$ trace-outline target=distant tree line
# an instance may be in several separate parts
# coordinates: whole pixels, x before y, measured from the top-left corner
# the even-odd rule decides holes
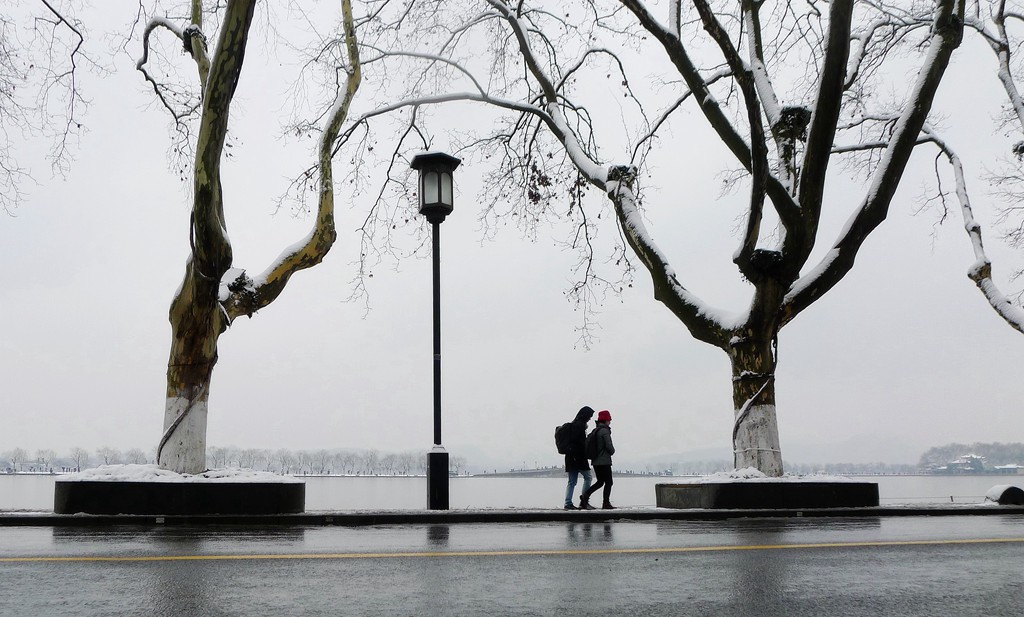
[[[424,475],[426,456],[421,451],[383,452],[376,450],[331,449],[303,450],[244,448],[211,446],[207,451],[207,464],[212,469],[236,467],[289,475]],[[952,443],[931,448],[922,455],[918,464],[864,463],[793,463],[786,460],[786,469],[793,474],[910,474],[947,463],[968,454],[984,457],[986,466],[1024,463],[1024,443],[982,443],[966,444]],[[91,451],[76,446],[62,456],[50,449],[40,449],[31,454],[21,447],[0,453],[0,473],[33,472],[46,473],[72,472],[108,464],[140,464],[155,463],[155,451],[146,452],[138,448],[123,450],[107,446]],[[732,470],[732,460],[714,460],[682,461],[658,460],[643,467],[649,473],[669,473],[679,475],[703,475]],[[465,457],[450,457],[450,471],[455,475],[468,471]]]
[[[822,474],[833,475],[870,475],[913,474],[922,471],[916,464],[896,464],[881,462],[857,463],[795,463],[785,460],[785,467],[788,473],[800,475]],[[662,461],[654,465],[648,465],[648,471],[663,470],[675,475],[705,475],[729,471],[733,469],[732,461],[721,459],[716,460],[707,460],[668,462]]]
[[[33,455],[23,448],[16,448],[0,454],[0,472],[12,473],[19,472],[38,472],[43,473],[79,471],[88,467],[95,461],[95,465],[127,462],[140,463],[147,463],[147,455],[140,449],[134,448],[124,452],[105,445],[94,452],[78,447],[72,448],[65,456],[60,456],[52,449],[37,449]]]
[[[720,459],[718,460],[678,461],[666,461],[662,460],[647,466],[647,471],[665,471],[675,475],[703,475],[716,473],[733,469],[733,462],[730,460]]]
[[[920,471],[919,466],[912,464],[893,464],[881,462],[857,463],[787,463],[787,468],[791,473],[803,475],[817,474],[836,475],[880,475],[903,474],[914,474]]]
[[[265,449],[225,447],[209,447],[207,451],[207,462],[211,468],[238,467],[292,475],[423,475],[426,470],[426,454],[421,451],[410,451],[395,453],[381,452],[377,450],[323,449],[313,450]],[[449,466],[451,473],[459,474],[466,470],[466,461],[465,457],[450,457]]]
[[[314,450],[265,449],[228,447],[210,447],[207,451],[207,459],[210,469],[236,467],[289,475],[420,475],[425,474],[426,454],[419,451],[392,453],[369,450],[322,449]],[[15,448],[0,455],[0,473],[35,472],[42,473],[73,472],[101,465],[155,463],[156,451],[146,452],[136,447],[123,451],[105,445],[93,452],[77,447],[71,449],[67,455],[61,456],[51,449],[37,450],[32,456],[24,448]],[[466,471],[466,459],[462,457],[449,457],[450,473],[459,474]]]
[[[919,464],[921,468],[944,465],[965,455],[971,454],[983,457],[987,467],[999,465],[1016,464],[1024,464],[1024,443],[977,443],[969,444],[952,443],[931,448],[922,455]]]

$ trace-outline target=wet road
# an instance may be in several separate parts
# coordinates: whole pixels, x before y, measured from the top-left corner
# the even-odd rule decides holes
[[[0,528],[0,617],[145,615],[149,616],[350,615],[426,616],[441,615],[666,615],[830,616],[887,615],[1020,615],[1024,607],[1024,518],[1017,516],[840,519],[758,519],[705,522],[681,521],[522,524],[467,524],[354,528],[330,527],[256,529],[163,527],[98,529],[33,527]]]

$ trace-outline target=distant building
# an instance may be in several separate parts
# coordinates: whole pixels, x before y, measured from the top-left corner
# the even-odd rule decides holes
[[[973,454],[966,454],[942,466],[935,466],[929,467],[928,472],[933,474],[948,475],[964,475],[989,474],[1012,475],[1024,475],[1024,466],[1017,464],[1010,464],[987,467],[985,463],[985,457]]]

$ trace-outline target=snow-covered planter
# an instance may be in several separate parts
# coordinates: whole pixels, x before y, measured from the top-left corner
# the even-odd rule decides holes
[[[62,476],[60,481],[71,482],[150,482],[213,483],[263,482],[276,483],[301,483],[303,481],[292,476],[284,476],[269,472],[238,468],[231,468],[208,470],[199,474],[181,474],[161,468],[153,464],[124,464],[122,465],[105,465]]]
[[[55,483],[54,512],[58,514],[212,515],[292,514],[304,512],[305,484],[297,478],[252,470],[234,468],[207,471],[197,474],[180,474],[152,465],[107,465],[60,477]]]

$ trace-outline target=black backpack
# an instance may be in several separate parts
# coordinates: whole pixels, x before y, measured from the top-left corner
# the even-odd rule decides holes
[[[554,436],[556,448],[559,454],[568,454],[570,449],[570,445],[572,422],[568,422],[556,427],[554,432]]]
[[[598,457],[600,453],[600,441],[598,433],[601,428],[594,428],[586,438],[585,447],[585,454],[586,458],[592,460]]]

